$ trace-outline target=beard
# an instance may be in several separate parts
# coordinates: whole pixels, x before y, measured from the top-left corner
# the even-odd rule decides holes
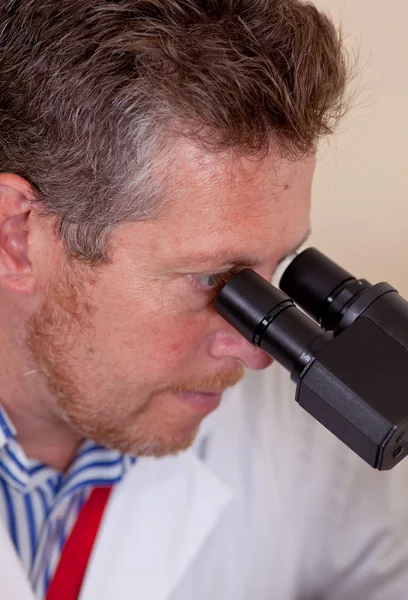
[[[237,383],[243,378],[244,368],[228,372],[218,373],[206,378],[178,382],[167,386],[135,384],[124,375],[109,373],[109,368],[95,369],[95,363],[91,361],[94,348],[98,347],[97,333],[91,319],[95,311],[90,292],[97,281],[97,275],[90,268],[73,262],[61,272],[58,282],[53,283],[39,311],[29,319],[27,326],[27,346],[37,370],[43,379],[54,403],[53,408],[59,418],[82,439],[91,439],[102,446],[137,456],[151,456],[160,457],[187,449],[193,442],[197,434],[201,420],[195,414],[184,411],[181,415],[176,403],[167,397],[175,391],[220,391]],[[93,379],[99,392],[89,391],[89,385],[83,383]],[[77,350],[88,346],[89,351],[85,356]],[[86,356],[90,357],[90,364],[86,364]]]

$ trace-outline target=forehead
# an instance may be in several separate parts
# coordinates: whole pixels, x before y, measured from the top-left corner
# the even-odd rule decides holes
[[[172,263],[186,263],[186,268],[205,267],[205,262],[230,263],[229,257],[246,257],[245,264],[254,265],[270,258],[275,249],[278,254],[290,250],[299,243],[309,226],[310,191],[314,165],[314,158],[295,162],[281,159],[276,153],[265,156],[238,156],[206,153],[185,140],[176,145],[166,180],[164,209],[157,219],[142,224],[142,237],[152,259]]]

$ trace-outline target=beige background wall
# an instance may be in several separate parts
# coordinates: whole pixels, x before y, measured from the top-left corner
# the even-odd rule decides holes
[[[312,218],[313,232],[309,245],[316,246],[356,275],[368,279],[373,283],[384,280],[389,282],[408,298],[408,166],[407,162],[408,112],[408,33],[406,25],[408,21],[408,2],[401,0],[314,0],[318,7],[331,13],[337,22],[342,22],[349,46],[359,47],[361,71],[359,82],[361,92],[358,104],[343,123],[339,134],[328,143],[324,143],[320,151],[314,189],[314,205]]]

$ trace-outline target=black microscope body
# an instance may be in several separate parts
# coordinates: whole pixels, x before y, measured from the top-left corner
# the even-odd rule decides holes
[[[308,412],[369,464],[378,470],[390,470],[408,454],[408,303],[387,283],[372,285],[365,280],[358,280],[314,248],[309,248],[297,256],[285,271],[280,281],[280,289],[276,288],[251,269],[245,269],[234,276],[223,288],[216,301],[216,310],[248,340],[260,348],[291,372],[291,379],[297,384],[296,401]]]

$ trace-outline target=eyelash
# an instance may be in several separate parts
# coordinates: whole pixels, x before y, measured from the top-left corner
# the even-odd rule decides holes
[[[187,276],[191,284],[195,287],[197,291],[211,294],[217,292],[221,291],[224,286],[232,277],[233,273],[229,272],[222,272],[224,273],[204,274],[192,274]],[[202,278],[207,278],[205,277],[214,279],[213,285],[205,285],[200,283],[199,279]]]

